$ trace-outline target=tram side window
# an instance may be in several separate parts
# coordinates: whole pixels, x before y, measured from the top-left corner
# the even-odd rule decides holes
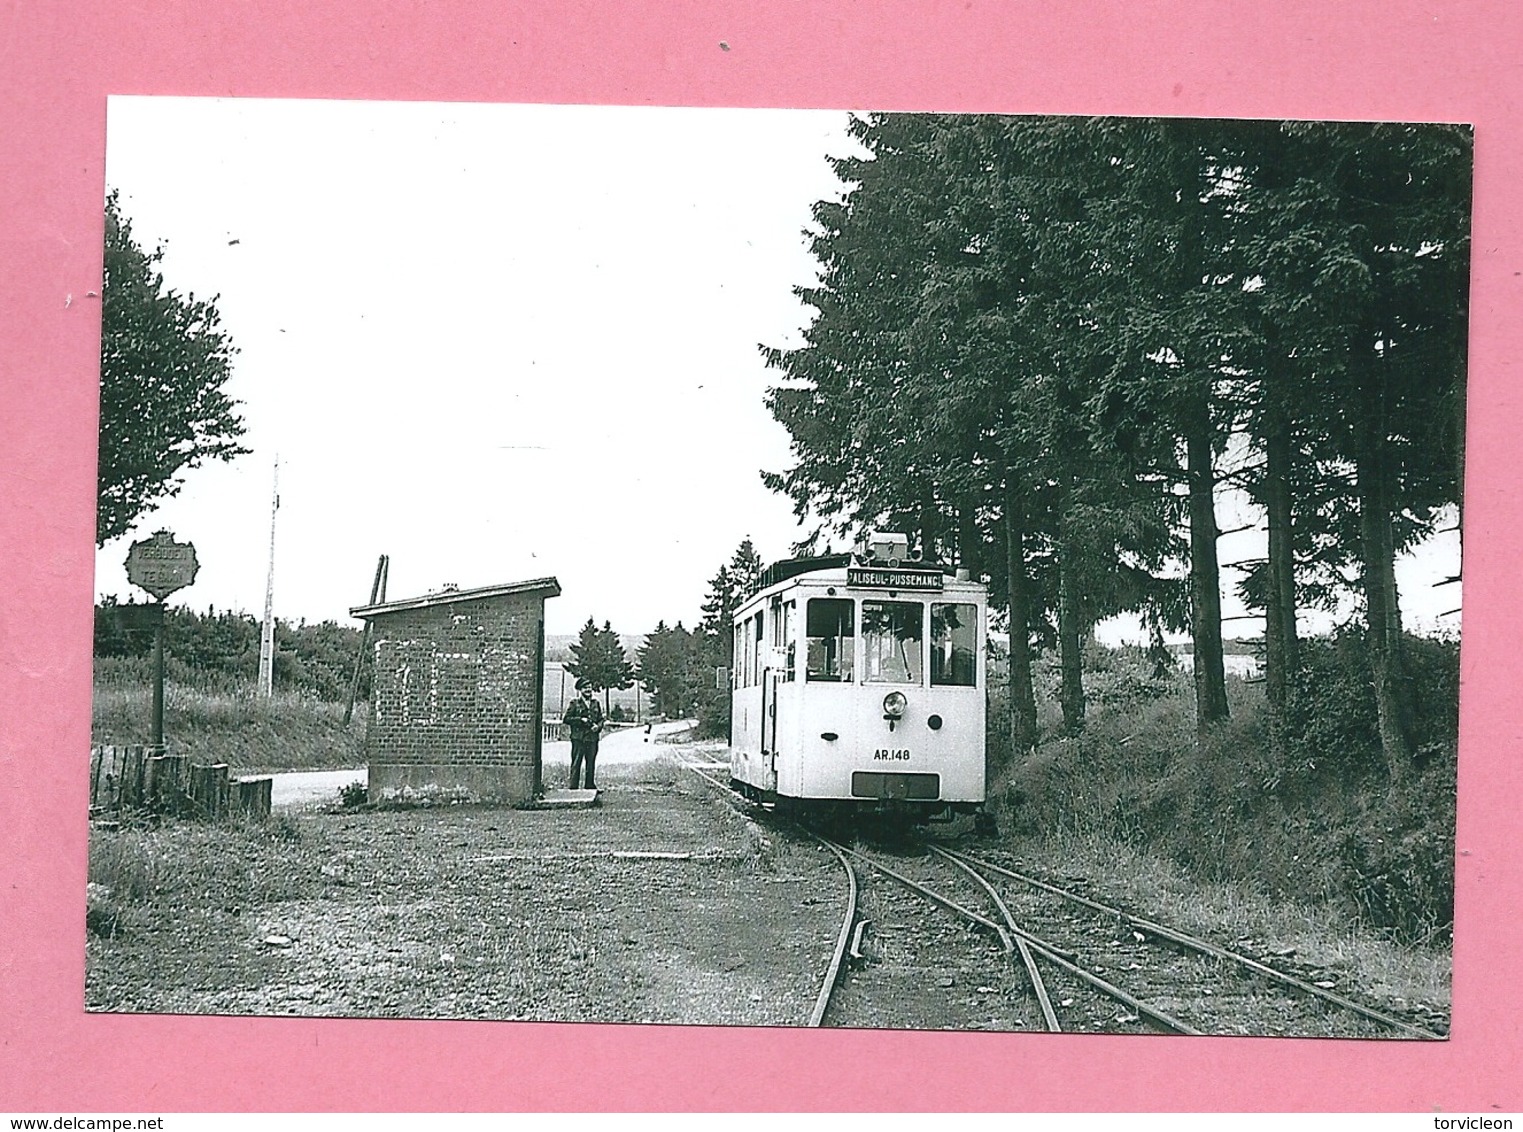
[[[852,599],[815,598],[808,601],[806,607],[806,632],[807,636],[806,681],[851,682],[853,678],[853,663],[855,644],[855,619]]]
[[[977,606],[969,603],[933,603],[931,609],[931,682],[933,686],[972,686],[976,684]]]
[[[920,602],[864,601],[862,619],[864,646],[865,682],[921,684],[923,676],[923,626],[924,607]]]
[[[746,665],[748,654],[745,644],[745,626],[741,624],[734,627],[733,667],[733,687],[738,688],[746,687],[749,683],[746,672]]]
[[[753,627],[751,635],[751,642],[752,654],[750,668],[753,684],[758,684],[762,682],[763,665],[763,632],[764,626],[763,613],[759,611],[751,621]]]
[[[795,602],[787,601],[781,608],[781,625],[782,643],[785,653],[784,682],[792,682],[796,679]]]

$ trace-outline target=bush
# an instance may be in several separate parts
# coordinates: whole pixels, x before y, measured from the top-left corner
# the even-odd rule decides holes
[[[1160,852],[1205,879],[1247,884],[1271,895],[1332,903],[1370,926],[1407,941],[1428,939],[1452,920],[1458,658],[1454,642],[1407,639],[1408,691],[1419,755],[1417,771],[1396,790],[1387,782],[1362,641],[1349,635],[1305,641],[1287,762],[1276,763],[1270,751],[1264,686],[1228,678],[1233,718],[1206,737],[1197,736],[1190,679],[1180,672],[1160,679],[1141,650],[1118,650],[1085,679],[1092,710],[1085,731],[1077,737],[1049,739],[1007,771],[999,772],[1009,753],[1002,686],[990,687],[991,798],[1001,811],[1001,825],[1014,831],[1095,833]],[[1038,665],[1039,690],[1050,691],[1051,665]]]
[[[166,675],[177,682],[208,691],[252,690],[257,679],[260,648],[260,623],[247,614],[208,610],[203,615],[186,608],[168,608],[165,613]],[[272,677],[274,688],[302,693],[330,702],[346,701],[361,643],[361,629],[331,622],[293,624],[277,619]],[[133,612],[142,607],[106,598],[95,610],[94,652],[98,666],[107,661],[136,662],[145,679],[151,668],[153,630],[134,627]],[[362,667],[359,695],[369,698],[369,665]]]
[[[707,692],[701,697],[697,706],[698,718],[695,737],[700,739],[711,738],[723,738],[729,735],[731,699],[730,690],[726,688]]]

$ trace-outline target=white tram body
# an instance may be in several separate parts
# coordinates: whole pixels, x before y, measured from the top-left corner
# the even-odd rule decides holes
[[[735,612],[732,678],[731,776],[737,788],[751,796],[790,806],[896,812],[933,820],[981,810],[985,797],[985,764],[987,591],[983,585],[935,567],[870,554],[860,557],[842,555],[780,562],[764,573],[762,589]]]

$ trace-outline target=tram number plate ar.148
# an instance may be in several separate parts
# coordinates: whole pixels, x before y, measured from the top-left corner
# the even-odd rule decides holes
[[[911,752],[907,749],[889,749],[881,748],[875,750],[873,756],[874,760],[898,760],[907,761],[911,759]]]

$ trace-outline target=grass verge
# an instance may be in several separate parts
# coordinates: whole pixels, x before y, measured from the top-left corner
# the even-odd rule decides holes
[[[164,729],[168,750],[198,762],[224,762],[237,771],[299,769],[342,769],[364,765],[365,704],[358,705],[349,726],[343,725],[343,705],[284,691],[264,700],[247,693],[202,690],[173,682],[166,684]],[[144,744],[150,739],[152,691],[144,686],[97,682],[93,697],[92,742],[96,744]]]

